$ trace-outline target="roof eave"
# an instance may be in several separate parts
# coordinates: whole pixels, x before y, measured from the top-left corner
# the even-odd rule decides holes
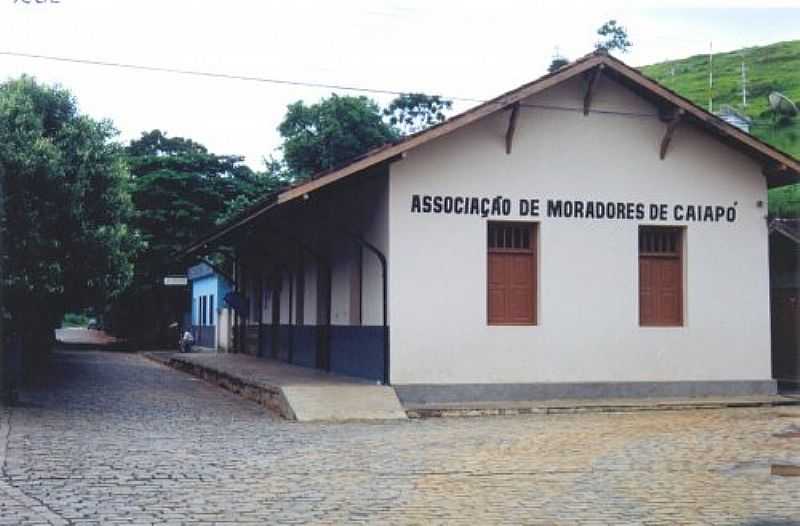
[[[666,102],[682,108],[699,123],[722,138],[726,138],[750,155],[758,158],[764,169],[768,187],[773,188],[800,182],[800,162],[792,156],[773,147],[732,125],[651,79],[605,52],[595,52],[580,58],[571,64],[453,117],[440,124],[408,137],[398,143],[385,145],[370,151],[344,166],[315,176],[309,181],[273,195],[268,199],[258,203],[183,251],[184,256],[190,256],[281,205],[297,199],[342,179],[363,171],[377,164],[399,158],[411,149],[504,109],[518,102],[602,64]]]

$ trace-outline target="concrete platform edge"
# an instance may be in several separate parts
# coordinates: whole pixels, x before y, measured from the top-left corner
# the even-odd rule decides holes
[[[668,411],[800,405],[800,396],[794,397],[776,395],[768,383],[749,395],[721,395],[682,399],[666,397],[625,397],[621,398],[595,397],[584,399],[543,398],[526,400],[469,401],[448,401],[420,402],[408,396],[404,401],[403,392],[408,393],[407,386],[394,386],[406,416],[410,418],[423,418],[565,414],[615,412]],[[144,352],[143,356],[154,361],[200,378],[245,398],[256,402],[288,420],[299,421],[295,413],[282,386],[253,383],[218,370],[191,362],[173,353]]]
[[[394,384],[398,396],[404,405],[457,403],[462,404],[477,404],[488,402],[492,403],[568,399],[611,399],[720,397],[745,396],[768,396],[777,394],[777,382],[771,379],[761,380],[700,381],[612,382],[503,383],[473,384]]]
[[[157,353],[145,352],[144,356],[159,363],[203,379],[242,397],[257,403],[288,420],[297,421],[296,417],[280,386],[269,386],[251,383],[223,372],[199,365],[173,356],[165,357]]]
[[[394,390],[390,387],[340,376],[336,383],[312,378],[319,372],[293,366],[297,370],[309,372],[299,376],[295,382],[274,376],[272,380],[254,380],[239,376],[223,367],[200,363],[192,359],[193,354],[187,354],[150,352],[143,353],[145,357],[175,369],[203,379],[242,397],[256,402],[288,420],[299,422],[385,420],[407,419],[407,415]],[[248,363],[256,369],[270,367],[267,361]],[[248,360],[259,360],[247,356]]]
[[[409,418],[471,417],[480,416],[505,416],[537,414],[541,415],[587,413],[611,413],[653,411],[681,411],[738,408],[793,406],[800,406],[800,398],[792,398],[777,395],[768,397],[716,399],[671,400],[667,399],[615,400],[564,400],[517,402],[506,402],[475,404],[406,404],[405,408]]]

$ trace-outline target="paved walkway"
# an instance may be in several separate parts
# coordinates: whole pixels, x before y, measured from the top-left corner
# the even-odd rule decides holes
[[[277,386],[298,385],[374,385],[374,382],[353,377],[333,374],[310,368],[297,366],[274,360],[259,358],[244,354],[220,353],[198,353],[150,352],[148,355],[160,361],[167,362],[171,360],[179,360],[223,373],[249,383]]]
[[[133,354],[61,352],[47,383],[22,393],[24,406],[0,412],[0,443],[7,445],[0,486],[0,524],[203,524],[632,524],[797,524],[800,520],[800,478],[770,475],[772,464],[800,464],[800,407],[715,410],[440,419],[344,424],[292,423],[273,418],[268,411],[214,386]]]

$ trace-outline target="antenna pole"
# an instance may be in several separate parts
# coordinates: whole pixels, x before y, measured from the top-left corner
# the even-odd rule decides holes
[[[710,41],[709,52],[709,107],[708,111],[713,113],[713,41]]]
[[[747,89],[746,66],[743,61],[741,65],[742,83],[742,104],[746,109],[747,103]]]

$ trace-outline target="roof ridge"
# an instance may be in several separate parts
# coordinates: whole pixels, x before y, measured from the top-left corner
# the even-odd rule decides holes
[[[791,155],[737,128],[629,65],[600,47],[564,66],[466,110],[436,125],[396,141],[387,143],[350,160],[342,165],[313,175],[311,179],[300,184],[269,195],[189,247],[184,252],[189,254],[260,216],[269,210],[333,183],[384,162],[389,162],[413,148],[463,127],[601,65],[605,65],[616,74],[637,86],[641,90],[662,101],[685,110],[697,124],[704,127],[707,132],[718,134],[721,140],[737,144],[752,157],[758,157],[763,165],[767,164],[766,157],[777,167],[775,178],[782,182],[800,180],[800,162]],[[631,90],[630,85],[620,82]]]

